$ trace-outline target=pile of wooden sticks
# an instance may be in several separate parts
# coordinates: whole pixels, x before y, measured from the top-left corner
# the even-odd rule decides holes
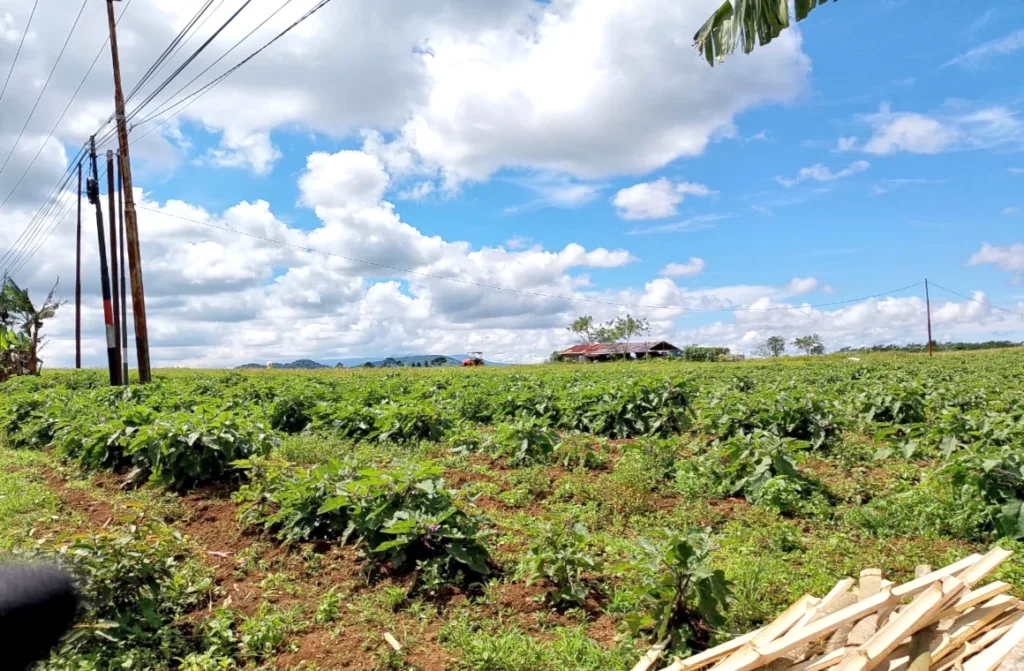
[[[915,580],[899,585],[884,580],[879,568],[862,571],[859,582],[850,578],[842,580],[823,598],[804,596],[768,625],[713,648],[669,664],[661,671],[751,671],[764,668],[776,671],[994,671],[1002,665],[1004,671],[1017,671],[1024,658],[1024,603],[1009,594],[1010,585],[997,581],[976,587],[1013,553],[995,548],[984,555],[975,554],[939,570],[918,566]],[[638,662],[633,671],[650,671],[662,656],[665,645],[656,645]]]

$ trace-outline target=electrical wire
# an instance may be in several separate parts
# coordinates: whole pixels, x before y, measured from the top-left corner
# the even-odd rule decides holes
[[[54,124],[45,141],[41,144],[39,149],[24,171],[14,187],[0,204],[0,209],[7,204],[38,159],[46,145],[55,133],[60,123],[64,118],[89,77],[104,49],[109,42],[109,35],[97,51],[96,55],[75,91],[72,95],[60,116]],[[127,0],[123,9],[117,19],[115,25],[119,24],[133,1]],[[112,115],[100,128],[97,133],[114,120]],[[73,160],[68,165],[77,165],[77,161]]]
[[[208,9],[214,0],[207,0],[205,4],[200,8],[172,40],[171,42],[150,66],[126,97],[126,102],[134,97],[150,78],[151,79],[182,46],[182,41],[185,36]]]
[[[809,309],[836,306],[877,298],[904,291],[922,285],[920,282],[884,292],[852,299],[813,305],[791,306],[780,306],[765,308],[706,308],[686,306],[662,306],[639,304],[632,304],[530,291],[419,271],[362,259],[308,247],[224,226],[180,216],[136,204],[136,209],[143,210],[212,228],[237,234],[310,253],[316,253],[353,262],[416,276],[453,282],[461,284],[537,297],[631,308],[642,308],[655,310],[666,309],[675,309],[698,312],[762,312]]]
[[[151,114],[134,126],[139,126],[163,114],[166,109],[170,109],[167,104],[223,60],[279,13],[294,0],[284,0],[284,2],[272,13],[213,62],[189,81],[168,97],[164,102],[165,107]]]
[[[1011,310],[994,305],[994,304],[979,300],[952,290],[937,284],[933,281],[929,280],[929,284],[958,297],[986,306],[990,308],[1004,312],[1017,316],[1024,317],[1024,314]]]
[[[12,146],[10,151],[0,167],[0,177],[9,163],[15,151],[23,138],[26,131],[46,91],[74,33],[89,0],[83,0],[82,4],[73,24],[52,68],[44,83],[30,112],[15,142]]]
[[[23,46],[31,26],[36,10],[38,6],[39,0],[35,0],[33,6],[17,49],[15,55],[14,59],[3,87],[0,91],[0,103],[1,103],[19,58]]]
[[[158,124],[136,139],[140,140],[161,127],[169,121],[183,112],[214,87],[253,59],[289,32],[327,5],[332,0],[319,0],[318,3],[268,42],[230,69],[179,101],[162,109],[146,118],[136,126],[143,124],[168,111],[190,100],[185,106],[170,116],[165,118]]]
[[[128,117],[129,120],[139,113],[147,105],[154,99],[216,39],[238,16],[254,0],[245,0],[241,6],[201,45],[153,91],[138,105]]]
[[[0,264],[4,263],[12,254],[17,255],[22,252],[16,248],[20,246],[24,247],[23,242],[34,236],[35,232],[34,228],[41,217],[45,216],[48,207],[52,207],[52,199],[64,189],[70,176],[85,153],[84,146],[69,164],[63,175],[59,178],[56,184],[17,239],[10,246],[0,259]]]

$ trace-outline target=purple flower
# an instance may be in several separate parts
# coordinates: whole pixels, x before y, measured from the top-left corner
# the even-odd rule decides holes
[[[427,530],[431,532],[436,532],[440,529],[440,525],[438,524],[430,524],[432,525],[427,525]]]

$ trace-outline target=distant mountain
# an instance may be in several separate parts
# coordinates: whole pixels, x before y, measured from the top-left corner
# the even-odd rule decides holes
[[[321,369],[331,367],[309,359],[301,359],[288,363],[271,363],[269,367],[275,369]],[[268,367],[266,364],[248,363],[237,367],[239,369],[264,369]]]
[[[401,367],[452,367],[461,365],[462,360],[469,358],[468,354],[439,355],[435,354],[414,355],[390,357],[382,359],[359,358],[337,359],[327,359],[322,363],[307,359],[302,359],[289,363],[273,363],[269,366],[274,369],[322,369],[336,367],[340,364],[344,367],[357,367],[362,366],[369,362],[376,368],[385,367],[397,367],[397,363],[401,363]],[[241,369],[267,369],[267,364],[249,363],[237,367]],[[506,364],[485,361],[488,366],[502,366]]]

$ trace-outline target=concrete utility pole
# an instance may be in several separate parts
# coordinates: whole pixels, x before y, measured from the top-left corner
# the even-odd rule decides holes
[[[115,91],[115,105],[119,145],[119,153],[122,163],[122,177],[125,205],[126,235],[132,298],[134,326],[138,361],[139,376],[141,383],[148,383],[152,380],[143,281],[142,263],[137,222],[137,216],[134,200],[127,125],[124,98],[122,87],[113,0],[107,0],[107,9]]]
[[[77,215],[76,246],[76,277],[75,300],[75,315],[76,369],[81,369],[82,365],[81,338],[81,262],[82,240],[82,165],[79,161],[78,168],[78,192]]]
[[[118,272],[120,285],[121,305],[120,321],[121,341],[122,385],[128,386],[130,381],[128,355],[127,299],[125,263],[125,232],[124,209],[123,161],[119,155],[118,160],[118,173],[119,177],[118,188],[118,208],[120,267]]]
[[[118,255],[117,250],[118,244],[115,199],[115,178],[113,152],[108,150],[106,155],[107,165],[107,179],[108,213],[110,240],[110,267],[113,278],[111,285],[113,325],[115,349],[115,364],[120,378],[122,369],[120,347],[121,340],[120,327],[120,306],[118,280]]]
[[[97,156],[95,144],[95,136],[91,136],[90,141],[91,176],[87,183],[87,191],[89,202],[95,206],[97,229],[102,292],[110,382],[111,386],[117,386],[119,382],[119,369],[117,365],[116,352],[117,345],[114,336],[109,271],[107,263],[106,247],[99,190]]]
[[[930,357],[933,356],[933,351],[932,332],[930,312],[930,300],[928,280],[925,277],[926,301],[927,319],[928,353]]]

